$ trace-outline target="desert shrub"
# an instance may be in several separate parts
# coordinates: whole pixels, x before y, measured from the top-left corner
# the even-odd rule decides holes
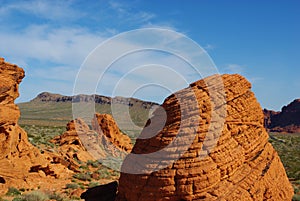
[[[83,183],[78,183],[78,184],[81,189],[85,189],[85,187]]]
[[[298,186],[294,185],[293,186],[295,195],[296,194],[299,192],[300,192],[300,190]]]
[[[88,166],[86,165],[82,165],[78,168],[85,170],[89,170]]]
[[[107,179],[111,178],[111,174],[107,168],[103,167],[99,169],[95,172],[99,174],[101,179]]]
[[[35,191],[31,192],[27,194],[22,195],[22,201],[44,201],[49,200],[49,198],[45,193],[38,191]]]
[[[17,188],[13,187],[9,187],[8,191],[7,191],[6,195],[11,196],[21,195],[21,193]]]
[[[79,187],[80,186],[76,183],[68,183],[70,184],[66,184],[66,188],[71,189],[78,189]]]
[[[15,197],[17,198],[13,198],[12,201],[23,201],[23,199],[19,197]]]
[[[297,195],[295,194],[292,199],[292,201],[300,201],[300,195]]]
[[[1,197],[0,196],[0,201],[9,201],[5,199],[4,199]]]
[[[75,178],[79,180],[86,181],[91,181],[91,175],[88,171],[87,173],[78,173],[73,176]]]
[[[49,199],[59,201],[64,201],[64,200],[63,196],[57,193],[52,193],[48,195]]]
[[[100,165],[98,161],[96,161],[88,160],[87,163],[88,166],[91,166],[95,168],[99,167],[99,165]]]
[[[91,188],[101,185],[97,182],[90,182],[88,186],[90,188]]]
[[[76,196],[71,196],[71,200],[73,201],[74,200],[81,200],[81,198]]]

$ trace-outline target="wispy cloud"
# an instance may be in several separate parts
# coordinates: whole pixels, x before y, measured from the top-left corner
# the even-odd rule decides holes
[[[121,31],[119,23],[128,24],[133,24],[136,28],[143,27],[153,27],[152,20],[156,19],[156,14],[136,9],[133,5],[114,0],[97,4],[94,9],[98,9],[102,12],[96,12],[92,15],[88,15],[86,8],[82,8],[75,4],[80,1],[63,1],[55,0],[51,1],[41,0],[33,0],[31,1],[9,1],[0,6],[0,16],[7,25],[7,29],[0,29],[0,48],[1,56],[12,62],[18,63],[21,67],[25,67],[27,76],[22,85],[21,90],[22,97],[21,101],[33,96],[37,93],[45,90],[63,93],[70,94],[78,71],[85,58],[100,44],[111,36]],[[152,78],[156,78],[156,81],[162,81],[172,83],[172,78],[166,80],[165,71],[158,75],[152,71],[145,74],[135,74],[144,78],[142,79],[132,80],[132,76],[123,78],[125,83],[132,88],[145,84],[140,81],[153,81]],[[127,66],[148,64],[156,60],[165,60],[166,64],[177,67],[179,72],[182,71],[177,62],[167,56],[162,58],[154,57],[148,57],[136,55],[135,62],[129,61],[123,61]],[[105,68],[104,61],[96,60],[93,64],[95,69],[87,73],[84,80],[83,80],[87,87],[95,88],[95,82],[90,85],[90,80],[94,79],[97,74],[97,70]],[[116,53],[119,49],[124,47],[129,49],[137,45],[125,40],[116,43],[111,50],[105,53],[104,60],[109,58]],[[108,83],[116,83],[130,69],[118,66],[117,73],[111,72],[107,74]],[[156,22],[154,27],[163,27],[162,24],[165,24],[164,28],[176,30],[172,24]],[[25,16],[24,20],[18,21],[16,28],[14,25],[15,16]],[[95,27],[103,27],[94,29],[90,24],[89,18],[93,20],[92,23],[97,22]],[[103,87],[114,87],[106,84],[101,86],[101,90],[104,91]],[[76,20],[82,20],[85,22],[76,24]],[[35,80],[38,84],[34,87],[35,84],[30,80]],[[175,82],[172,87],[180,87]],[[151,43],[150,37],[145,41]],[[26,22],[29,18],[33,22]],[[109,23],[109,27],[102,23]]]
[[[217,47],[216,46],[211,44],[208,44],[203,47],[206,51],[213,50]]]
[[[35,0],[31,1],[19,1],[15,2],[13,1],[6,4],[5,3],[1,5],[0,11],[0,15],[7,15],[12,14],[16,12],[19,12],[34,15],[37,17],[52,20],[70,19],[75,20],[83,16],[83,12],[79,12],[74,9],[72,9],[72,1],[63,1],[55,0],[51,1],[43,0]]]
[[[225,73],[235,74],[234,73],[240,74],[244,73],[245,66],[244,65],[234,64],[229,64],[228,65],[227,64],[223,70],[224,72]]]
[[[124,21],[138,23],[136,24],[148,23],[148,22],[156,17],[157,16],[153,13],[142,11],[134,11],[132,7],[129,6],[129,4],[120,3],[120,2],[114,0],[110,0],[112,1],[109,1],[109,5],[112,10],[114,10],[117,15],[118,19],[120,19]]]
[[[25,61],[28,61],[32,59],[47,62],[71,65],[79,65],[93,48],[105,39],[96,33],[91,33],[85,29],[67,28],[61,28],[57,29],[44,25],[33,25],[18,33],[10,33],[0,32],[0,38],[5,39],[0,41],[0,51],[3,52],[10,57],[16,57]]]

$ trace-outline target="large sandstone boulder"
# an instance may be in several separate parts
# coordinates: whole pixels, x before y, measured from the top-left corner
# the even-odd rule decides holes
[[[283,166],[276,152],[268,140],[268,135],[263,124],[264,119],[262,110],[251,89],[251,85],[246,79],[239,75],[222,75],[223,84],[217,81],[218,76],[212,76],[191,84],[190,87],[177,92],[166,99],[162,105],[163,109],[154,112],[154,116],[149,120],[148,125],[158,125],[164,120],[166,112],[166,123],[162,129],[145,128],[136,143],[131,154],[127,156],[123,164],[119,185],[117,201],[158,201],[167,200],[171,201],[190,200],[272,200],[291,200],[293,195],[293,189],[288,179]],[[226,96],[225,116],[219,109],[223,107],[225,102],[211,101],[209,94],[213,93],[210,89],[222,89],[223,85]],[[212,119],[212,109],[217,111],[216,116]],[[217,92],[214,97],[221,97],[223,94]],[[192,103],[195,98],[197,102],[197,107]],[[142,160],[136,161],[137,156],[141,156]],[[152,154],[158,152],[162,154]],[[221,125],[221,130],[218,130]]]

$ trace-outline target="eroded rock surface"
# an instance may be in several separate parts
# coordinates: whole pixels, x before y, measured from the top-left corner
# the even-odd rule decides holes
[[[52,142],[58,145],[58,149],[61,157],[68,160],[70,164],[76,164],[76,160],[75,162],[74,159],[85,162],[89,160],[95,160],[104,159],[109,156],[119,156],[122,154],[124,155],[132,150],[132,144],[130,138],[126,135],[121,132],[118,127],[111,115],[107,114],[100,114],[96,113],[91,123],[91,128],[80,118],[70,121],[67,125],[67,131],[61,135],[54,138]]]
[[[97,160],[92,156],[90,155],[82,141],[85,139],[88,141],[90,137],[95,135],[95,132],[91,131],[88,125],[81,119],[76,119],[69,122],[66,127],[67,131],[65,132],[61,135],[54,138],[51,142],[55,143],[58,147],[58,152],[65,161],[64,164],[71,167],[71,169],[76,170],[79,166],[79,165],[74,159],[84,162],[86,162],[89,160]],[[58,158],[57,160],[63,160]]]
[[[18,88],[21,81],[25,75],[23,69],[15,65],[5,62],[3,58],[0,58],[0,139],[0,194],[5,193],[8,187],[37,188],[39,185],[41,188],[49,186],[49,183],[53,183],[54,179],[60,178],[61,176],[70,177],[70,171],[61,164],[53,164],[53,158],[47,154],[41,154],[39,150],[28,142],[27,134],[18,124],[18,120],[20,116],[19,108],[15,105],[14,101],[19,95]],[[64,185],[65,180],[60,180],[61,184],[58,185]],[[54,184],[51,188],[55,189],[58,187]]]
[[[251,85],[246,79],[239,75],[222,75],[226,98],[226,115],[217,114],[220,119],[225,118],[220,137],[215,131],[219,127],[218,121],[212,122],[211,112],[212,108],[220,108],[222,103],[215,102],[212,106],[209,95],[207,84],[212,88],[217,90],[222,88],[215,75],[194,83],[188,88],[177,92],[166,99],[162,105],[166,112],[167,118],[164,128],[160,131],[145,128],[141,137],[153,136],[147,139],[138,139],[132,151],[133,154],[143,155],[143,160],[137,161],[135,155],[128,155],[123,164],[121,176],[119,183],[119,192],[116,201],[158,201],[167,200],[171,201],[196,200],[275,200],[291,200],[293,193],[293,189],[288,179],[280,159],[272,146],[268,141],[268,135],[264,127],[264,117],[260,106],[251,90]],[[149,124],[159,124],[163,119],[160,111],[154,112],[154,116],[149,120]],[[153,172],[150,170],[163,165],[166,164],[164,168]],[[134,170],[138,173],[142,169],[147,172],[141,174],[132,174]],[[197,107],[190,103],[195,97],[197,101]],[[162,155],[153,154],[163,149]],[[192,139],[190,145],[185,142]],[[171,143],[178,138],[176,143]],[[213,123],[213,127],[208,126]]]
[[[269,131],[273,132],[294,133],[300,133],[300,99],[296,99],[286,106],[284,106],[280,112],[277,112],[269,110],[264,109],[265,121],[265,126]]]
[[[121,132],[116,123],[111,115],[107,114],[102,114],[96,113],[92,123],[93,128],[100,134],[103,134],[103,137],[105,137],[104,142],[109,142],[116,147],[123,151],[129,152],[132,150],[133,146],[131,142],[131,139],[125,134]],[[102,143],[104,144],[102,145],[106,144],[108,143]]]
[[[46,161],[41,156],[38,150],[29,143],[27,139],[27,134],[17,125],[20,114],[18,107],[14,104],[14,100],[19,96],[18,88],[21,81],[25,75],[23,70],[15,65],[5,62],[4,59],[0,59],[0,81],[1,79],[0,88],[0,165],[0,176],[2,179],[2,184],[9,184],[14,182],[14,180],[26,180],[25,178],[32,166],[39,164],[46,165]]]

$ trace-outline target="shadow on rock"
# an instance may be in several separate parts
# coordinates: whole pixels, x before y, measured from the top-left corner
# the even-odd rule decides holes
[[[82,193],[81,198],[84,199],[86,200],[84,201],[114,201],[116,197],[118,186],[118,182],[116,181],[103,185],[94,187],[87,190],[86,192]]]

